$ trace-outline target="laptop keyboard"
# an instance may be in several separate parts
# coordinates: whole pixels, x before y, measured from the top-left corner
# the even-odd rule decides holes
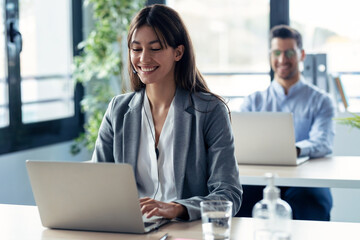
[[[144,222],[144,226],[147,227],[149,227],[155,224],[155,222]]]

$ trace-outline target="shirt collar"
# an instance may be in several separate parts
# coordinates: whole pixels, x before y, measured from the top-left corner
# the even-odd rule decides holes
[[[273,80],[271,84],[271,85],[275,92],[279,97],[284,98],[291,96],[294,94],[296,94],[299,89],[305,84],[303,76],[301,76],[298,82],[297,82],[292,86],[290,88],[287,95],[285,95],[285,91],[283,87],[274,79]]]

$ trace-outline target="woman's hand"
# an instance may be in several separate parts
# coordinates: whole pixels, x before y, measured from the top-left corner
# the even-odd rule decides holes
[[[147,215],[147,219],[153,216],[159,216],[170,219],[177,218],[187,218],[188,216],[186,208],[182,205],[174,202],[167,203],[155,200],[151,198],[147,197],[140,199],[140,205],[142,213]]]

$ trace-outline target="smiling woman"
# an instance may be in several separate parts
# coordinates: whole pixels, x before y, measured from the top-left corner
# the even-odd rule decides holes
[[[173,86],[175,84],[174,73],[175,63],[181,59],[184,51],[184,46],[180,45],[175,48],[169,47],[159,41],[156,33],[152,27],[144,26],[134,31],[132,38],[130,49],[130,56],[132,67],[133,67],[144,84],[156,83],[165,87],[168,82],[172,82]]]
[[[93,161],[100,162],[127,163],[132,165],[135,173],[142,211],[147,217],[160,216],[167,218],[180,218],[184,220],[192,220],[200,218],[200,202],[204,200],[216,200],[221,199],[233,202],[233,215],[239,210],[242,199],[242,190],[239,180],[238,169],[234,154],[234,146],[228,109],[223,100],[211,92],[196,66],[193,49],[189,35],[178,13],[165,5],[154,5],[141,9],[131,23],[128,38],[130,79],[134,92],[117,96],[111,100],[101,125],[93,156]]]

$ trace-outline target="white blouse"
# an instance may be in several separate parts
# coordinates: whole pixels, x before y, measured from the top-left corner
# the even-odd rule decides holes
[[[139,151],[136,172],[138,189],[140,198],[145,197],[153,198],[160,201],[169,202],[177,199],[175,183],[173,158],[174,150],[174,133],[173,129],[174,123],[174,111],[173,100],[171,104],[159,138],[158,146],[159,154],[159,158],[157,159],[155,151],[155,129],[148,98],[145,90],[142,112],[141,129]]]

